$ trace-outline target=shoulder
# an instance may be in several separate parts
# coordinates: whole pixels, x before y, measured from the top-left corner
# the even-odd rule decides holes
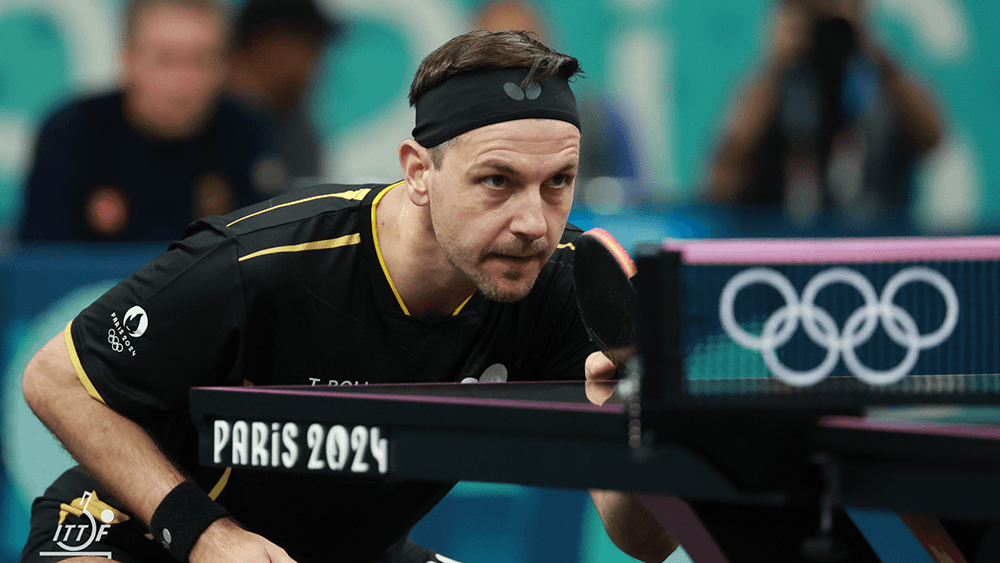
[[[531,293],[535,295],[551,295],[552,291],[559,292],[569,291],[572,286],[572,269],[575,252],[575,243],[583,233],[581,229],[568,223],[554,252],[539,274],[538,279]]]
[[[116,91],[100,95],[76,98],[62,103],[45,118],[41,129],[44,134],[83,132],[95,124],[105,123],[116,115],[121,116],[121,93]]]
[[[371,207],[370,195],[387,187],[383,184],[350,185],[334,184],[322,184],[288,192],[272,199],[238,210],[224,217],[225,224],[238,236],[291,223],[299,223],[322,216],[344,212],[355,212],[364,207]]]
[[[296,190],[258,204],[240,210],[218,219],[221,226],[237,239],[241,261],[252,255],[256,256],[262,253],[287,252],[317,248],[335,248],[358,245],[370,228],[372,203],[376,196],[392,185],[378,184],[352,185],[324,184]]]
[[[567,224],[562,236],[553,255],[550,259],[549,263],[559,267],[571,266],[575,250],[575,244],[584,231],[572,224]]]

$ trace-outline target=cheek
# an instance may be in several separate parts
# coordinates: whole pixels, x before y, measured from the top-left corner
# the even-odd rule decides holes
[[[561,235],[572,209],[573,197],[572,189],[568,191],[549,205],[547,209],[546,215],[548,219],[550,229],[554,230]]]

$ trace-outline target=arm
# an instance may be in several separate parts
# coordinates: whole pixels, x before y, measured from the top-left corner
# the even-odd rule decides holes
[[[590,489],[590,493],[595,507],[603,523],[609,538],[622,551],[632,557],[646,563],[660,563],[673,553],[679,545],[660,524],[655,517],[639,500],[635,494],[616,491]]]
[[[752,158],[759,148],[777,104],[780,87],[780,73],[772,67],[766,69],[743,90],[735,102],[727,121],[722,138],[719,142],[716,157],[710,165],[707,196],[710,200],[721,203],[732,203],[738,201],[745,186],[750,180]]]
[[[944,134],[944,125],[934,97],[929,89],[914,76],[901,69],[887,53],[880,49],[873,49],[872,58],[877,64],[896,113],[897,121],[918,152],[923,153],[936,147],[940,142]]]
[[[838,15],[848,20],[859,35],[859,44],[862,50],[876,65],[896,114],[897,123],[912,143],[917,152],[922,153],[932,149],[938,145],[944,133],[944,125],[934,96],[929,88],[914,75],[905,71],[900,66],[883,46],[877,33],[872,33],[863,3],[853,3],[853,9],[849,9],[851,5],[846,3],[840,5],[844,11]]]
[[[77,377],[64,340],[61,334],[48,342],[29,362],[23,378],[23,389],[26,400],[33,411],[95,479],[101,483],[147,526],[155,510],[166,494],[185,479],[183,473],[169,461],[142,427],[90,396]],[[292,561],[281,549],[259,536],[245,531],[230,519],[221,519],[212,524],[199,538],[188,558],[194,563],[213,561],[244,560],[287,562]]]
[[[726,121],[715,159],[710,165],[707,196],[713,201],[727,203],[735,202],[750,179],[752,158],[759,148],[776,109],[780,92],[782,75],[792,62],[806,50],[809,40],[807,27],[809,20],[805,11],[797,5],[781,5],[776,12],[772,26],[771,44],[763,68],[741,92],[734,102]]]
[[[639,500],[635,494],[625,492],[590,489],[590,494],[607,533],[612,542],[626,554],[641,561],[660,563],[670,555],[679,545],[660,524],[656,518]],[[608,382],[616,370],[614,364],[601,352],[595,352],[588,357],[585,366],[587,398],[595,404],[601,404],[609,398],[613,391],[613,384]]]

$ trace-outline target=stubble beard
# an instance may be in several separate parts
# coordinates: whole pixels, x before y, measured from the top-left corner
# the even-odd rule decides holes
[[[526,297],[532,289],[537,278],[531,279],[528,284],[515,291],[505,291],[501,289],[499,284],[486,272],[481,270],[473,272],[465,272],[467,276],[474,283],[481,294],[487,299],[493,301],[511,303],[519,301]],[[525,273],[513,270],[502,271],[501,276],[507,280],[516,282],[526,277]]]
[[[525,251],[525,245],[508,245],[503,248],[489,248],[484,251],[478,260],[461,260],[450,251],[446,251],[445,255],[451,264],[465,275],[476,287],[479,292],[488,300],[509,303],[520,301],[530,293],[538,277],[522,270],[514,269],[503,270],[497,275],[492,274],[480,265],[486,257],[492,254],[515,254]],[[538,241],[527,246],[533,255],[543,251],[538,247],[544,247],[544,242]],[[502,281],[523,283],[510,289],[503,288]]]
[[[510,303],[520,301],[530,293],[537,280],[537,273],[524,286],[511,290],[504,290],[494,277],[480,265],[490,254],[514,255],[526,254],[537,255],[544,252],[548,258],[552,252],[544,239],[538,239],[527,243],[516,241],[506,244],[487,247],[478,255],[466,248],[452,232],[443,232],[435,226],[435,208],[432,204],[429,228],[431,235],[435,237],[445,259],[475,285],[478,291],[487,299],[492,301]],[[520,270],[509,269],[500,273],[500,277],[513,282],[521,280],[530,275]]]
[[[519,287],[512,289],[504,289],[495,276],[481,266],[484,259],[492,254],[517,255],[528,253],[535,255],[547,251],[547,246],[543,240],[537,240],[527,244],[511,244],[486,248],[478,257],[473,258],[472,253],[449,237],[438,241],[444,255],[451,265],[465,275],[485,298],[492,301],[511,303],[519,301],[529,294],[537,280],[537,274],[533,276],[522,270],[510,269],[500,272],[499,277],[511,282],[523,281],[531,275],[531,279]]]

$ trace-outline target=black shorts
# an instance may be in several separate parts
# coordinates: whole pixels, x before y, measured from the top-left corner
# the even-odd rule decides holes
[[[62,474],[32,505],[29,537],[21,555],[20,563],[51,563],[75,556],[88,555],[111,558],[121,563],[177,563],[176,559],[151,538],[145,525],[128,515],[123,506],[102,488],[79,467],[74,467]],[[404,538],[385,551],[380,557],[368,563],[458,563],[448,558],[440,558],[435,551],[421,547],[408,538]],[[85,504],[88,510],[81,510]]]

